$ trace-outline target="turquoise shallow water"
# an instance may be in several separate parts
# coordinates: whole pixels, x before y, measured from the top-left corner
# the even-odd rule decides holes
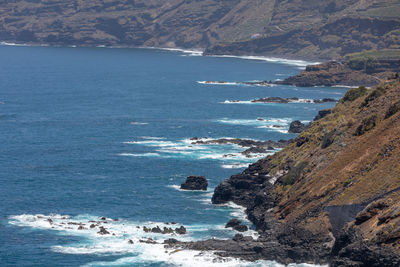
[[[162,246],[139,243],[139,239],[148,238],[159,240],[172,237],[145,233],[136,226],[162,226],[165,221],[187,226],[189,234],[182,239],[195,240],[213,237],[228,238],[236,234],[222,226],[232,217],[243,217],[243,211],[236,206],[211,206],[210,197],[215,186],[250,163],[256,161],[257,157],[248,159],[237,153],[244,149],[233,146],[210,146],[192,145],[188,139],[196,136],[209,138],[232,137],[266,140],[290,139],[295,136],[286,132],[291,120],[311,121],[318,110],[330,107],[333,103],[250,104],[246,101],[262,97],[274,96],[310,99],[330,97],[339,99],[347,89],[341,88],[299,88],[288,86],[267,87],[235,85],[211,85],[200,83],[207,80],[244,81],[281,79],[299,72],[299,66],[278,62],[232,58],[201,57],[179,52],[142,49],[65,48],[0,46],[0,258],[1,266],[208,266],[277,266],[270,262],[247,263],[232,261],[217,263],[211,255],[196,256],[196,252],[166,253]],[[187,175],[206,175],[210,185],[208,192],[185,192],[176,189]],[[108,218],[106,227],[115,235],[101,236],[88,228],[88,222],[99,220],[103,216]],[[86,229],[80,231],[75,223],[84,223]],[[240,100],[240,103],[223,103],[227,100]],[[135,244],[127,244],[130,238]]]

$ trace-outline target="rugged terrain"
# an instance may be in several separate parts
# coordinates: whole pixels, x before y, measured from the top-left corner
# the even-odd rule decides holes
[[[356,86],[361,85],[371,87],[377,85],[388,77],[395,75],[400,72],[400,52],[395,50],[384,50],[382,51],[369,51],[347,55],[342,62],[332,61],[316,65],[310,65],[306,67],[306,69],[296,76],[290,77],[282,81],[277,81],[276,84],[283,84],[299,86],[332,86],[339,85]]]
[[[212,200],[214,204],[223,204],[231,201],[247,208],[246,213],[261,235],[257,240],[240,235],[229,241],[213,240],[191,243],[181,243],[174,240],[168,241],[169,245],[201,250],[215,250],[219,255],[244,258],[249,260],[264,259],[276,260],[283,263],[296,262],[330,263],[331,266],[399,266],[400,262],[400,79],[391,79],[370,90],[363,87],[351,89],[330,112],[325,112],[283,150],[252,165],[242,173],[233,176],[219,185],[215,190]]]
[[[199,1],[191,0],[171,0],[167,1],[155,0],[95,0],[91,1],[75,0],[13,0],[0,3],[0,41],[39,44],[91,46],[103,45],[110,46],[146,46],[196,48],[210,48],[205,52],[216,54],[252,54],[311,59],[332,59],[339,58],[347,53],[373,49],[399,49],[400,37],[400,3],[395,0],[332,0],[328,1],[310,0],[226,0],[222,1],[212,0]]]

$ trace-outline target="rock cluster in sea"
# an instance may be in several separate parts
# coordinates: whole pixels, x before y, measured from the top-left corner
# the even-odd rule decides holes
[[[208,182],[206,178],[203,176],[188,176],[185,182],[181,184],[180,189],[187,190],[201,190],[206,191],[208,186]]]

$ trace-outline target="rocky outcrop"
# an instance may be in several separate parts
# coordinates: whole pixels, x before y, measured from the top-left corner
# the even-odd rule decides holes
[[[296,120],[292,122],[291,121],[290,126],[288,132],[291,133],[300,133],[306,129],[307,129],[307,126],[300,121],[298,120]]]
[[[400,59],[386,60],[373,60],[369,61],[366,58],[366,62],[353,60],[346,61],[342,63],[333,61],[316,65],[307,66],[306,69],[299,74],[288,78],[282,81],[276,81],[275,83],[280,84],[309,87],[316,86],[336,86],[334,85],[358,86],[362,85],[367,86],[375,86],[385,79],[397,72],[400,72]]]
[[[249,260],[265,259],[272,260],[287,264],[293,262],[308,262],[338,266],[398,266],[400,254],[400,138],[400,111],[388,117],[384,114],[400,99],[400,80],[389,80],[370,90],[359,88],[350,90],[336,106],[319,119],[315,121],[292,142],[282,150],[251,165],[241,173],[234,175],[216,187],[212,199],[213,204],[223,204],[231,201],[245,207],[248,217],[254,224],[260,236],[257,240],[237,234],[232,240],[225,241],[212,239],[200,242],[179,243],[179,247],[201,250],[212,250],[221,256],[237,257]],[[353,135],[360,123],[371,116],[375,116],[375,126],[361,135]],[[237,225],[238,221],[231,221],[228,225]]]
[[[244,226],[241,221],[237,219],[232,219],[226,224],[225,228],[231,228],[239,232],[244,232],[248,230],[248,228],[245,224]]]
[[[184,190],[202,190],[206,191],[208,186],[208,183],[207,179],[203,176],[188,176],[185,182],[181,184],[180,188]]]

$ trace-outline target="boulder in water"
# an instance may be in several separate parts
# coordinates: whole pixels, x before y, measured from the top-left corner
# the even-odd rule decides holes
[[[207,179],[203,176],[188,176],[185,182],[181,184],[181,187],[179,188],[186,190],[202,190],[206,191],[207,189],[208,183]]]

